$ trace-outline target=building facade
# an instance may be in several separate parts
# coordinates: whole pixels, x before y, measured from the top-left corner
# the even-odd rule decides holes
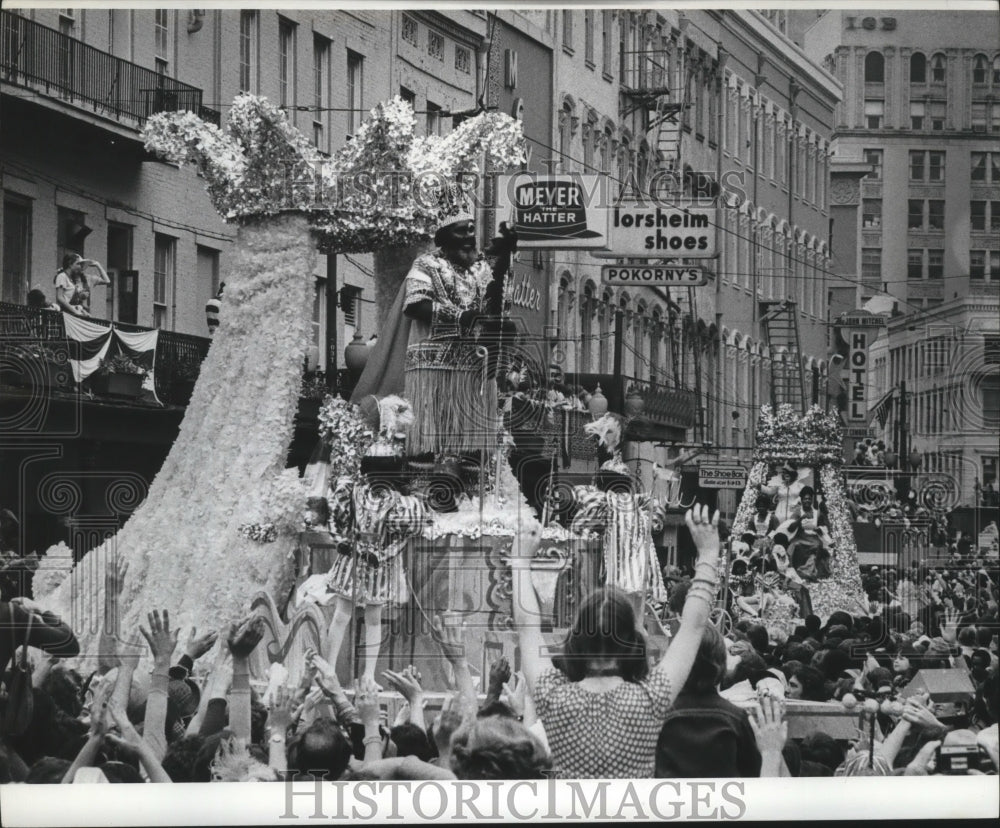
[[[965,505],[974,505],[976,485],[997,484],[997,439],[1000,374],[995,345],[1000,328],[1000,218],[1000,153],[996,152],[1000,135],[1000,19],[995,12],[890,11],[882,12],[828,11],[804,32],[806,53],[832,70],[847,91],[837,111],[835,141],[839,160],[870,167],[860,187],[860,226],[835,226],[836,247],[843,248],[854,238],[860,257],[860,276],[855,295],[855,308],[868,304],[888,314],[887,327],[870,346],[867,403],[883,415],[872,424],[886,443],[908,455],[914,450],[922,455],[921,471],[947,476]]]
[[[834,73],[847,92],[836,113],[837,154],[842,157],[864,159],[872,168],[862,185],[862,278],[858,296],[859,304],[884,291],[899,300],[901,313],[937,306],[980,289],[994,290],[1000,275],[1000,156],[996,151],[1000,127],[1000,18],[993,12],[910,11],[865,14],[831,10],[806,30],[804,40],[807,53]]]

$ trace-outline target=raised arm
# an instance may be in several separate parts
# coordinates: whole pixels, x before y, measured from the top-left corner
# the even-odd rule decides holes
[[[689,674],[702,639],[703,632],[715,603],[718,585],[719,540],[718,533],[718,511],[709,519],[709,507],[697,505],[686,513],[685,520],[699,553],[695,568],[695,575],[685,600],[679,628],[657,668],[665,673],[675,694],[682,688]]]
[[[80,652],[80,646],[73,631],[55,614],[45,610],[31,599],[20,597],[11,600],[9,606],[11,614],[10,620],[14,630],[14,638],[18,647],[26,643],[31,647],[35,647],[53,655],[64,658],[75,658]]]
[[[445,623],[441,616],[435,616],[433,623],[434,636],[444,656],[453,668],[460,705],[460,711],[465,722],[474,720],[478,710],[478,700],[466,655],[466,649],[464,643],[465,623],[458,625]]]
[[[170,663],[178,638],[178,629],[170,630],[168,610],[164,610],[161,618],[160,613],[155,610],[146,617],[151,629],[140,628],[141,633],[148,643],[153,659],[154,665],[151,674],[151,683],[147,699],[143,730],[143,737],[149,744],[158,760],[162,759],[167,750],[166,725]]]
[[[95,260],[91,259],[84,259],[82,263],[85,267],[89,266],[94,268],[98,271],[98,275],[92,284],[102,284],[107,285],[111,283],[110,278],[102,264]]]
[[[537,525],[533,525],[515,538],[510,559],[513,579],[513,615],[521,652],[521,668],[529,688],[533,693],[539,674],[552,667],[551,660],[543,654],[545,643],[541,633],[541,610],[531,577],[530,568],[531,562],[541,542],[540,532]]]
[[[264,630],[263,620],[257,615],[245,620],[229,638],[227,643],[233,658],[233,678],[229,702],[229,726],[235,736],[249,743],[251,739],[251,691],[249,679],[249,656],[262,639]]]

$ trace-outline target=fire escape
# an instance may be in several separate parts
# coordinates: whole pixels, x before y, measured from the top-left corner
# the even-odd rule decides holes
[[[804,375],[799,337],[797,308],[796,303],[789,301],[760,302],[761,323],[772,354],[772,384],[771,388],[772,406],[788,403],[797,411],[805,413],[806,397],[804,389]]]
[[[621,55],[621,93],[623,97],[621,112],[622,120],[637,112],[645,113],[642,123],[650,147],[655,149],[661,157],[663,168],[671,171],[680,169],[680,140],[681,130],[680,115],[687,105],[686,101],[678,99],[676,87],[672,86],[671,69],[668,50],[662,47],[625,51]],[[637,134],[642,130],[632,130]]]

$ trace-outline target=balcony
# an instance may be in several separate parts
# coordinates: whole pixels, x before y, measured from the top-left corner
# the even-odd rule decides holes
[[[566,375],[565,382],[571,387],[579,386],[592,393],[599,384],[608,401],[609,411],[630,416],[625,438],[636,441],[660,441],[685,440],[685,430],[695,427],[697,404],[694,392],[685,388],[675,388],[665,385],[622,375],[579,373]]]
[[[156,113],[167,111],[191,111],[218,126],[221,113],[202,105],[202,90],[110,54],[14,13],[0,11],[0,79],[3,83],[38,92],[76,108],[93,111],[97,115],[115,120],[132,129],[138,129],[147,118]]]
[[[23,305],[0,302],[0,356],[5,367],[23,366],[25,359],[43,362],[48,358],[63,367],[63,372],[68,374],[64,357],[79,345],[66,337],[62,314],[53,310],[31,308]],[[210,339],[161,329],[158,339],[154,371],[154,388],[160,401],[168,405],[186,405],[210,344]],[[124,331],[142,331],[150,328],[115,322],[115,328]],[[0,385],[18,384],[16,372],[0,378]],[[63,382],[52,386],[57,391],[71,393],[72,383]],[[110,321],[92,318],[87,321],[110,326]]]

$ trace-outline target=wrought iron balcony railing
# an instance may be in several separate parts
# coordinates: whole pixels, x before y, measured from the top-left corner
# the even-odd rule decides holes
[[[116,56],[14,13],[3,11],[0,15],[0,81],[36,89],[75,106],[90,108],[96,113],[121,121],[132,121],[136,127],[154,113],[166,111],[191,111],[216,124],[220,122],[220,113],[202,104],[202,90]]]
[[[62,314],[54,310],[32,308],[12,303],[0,302],[0,351],[11,349],[3,361],[6,368],[37,351],[39,358],[62,351],[72,354],[78,344],[67,339]],[[156,395],[164,404],[186,405],[210,344],[210,339],[161,329],[157,342],[154,375]],[[141,326],[115,322],[115,327],[124,331],[141,331],[150,329]],[[105,325],[112,324],[105,320],[90,318],[89,322]]]

